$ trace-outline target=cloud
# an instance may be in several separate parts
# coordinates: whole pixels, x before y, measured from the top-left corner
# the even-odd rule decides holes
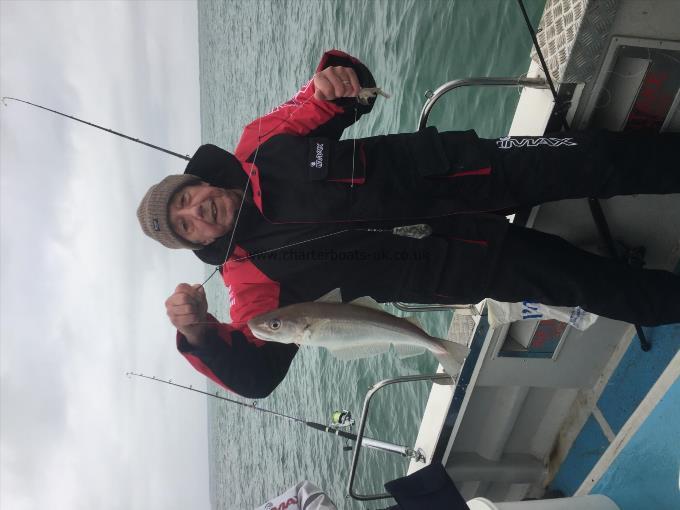
[[[198,386],[206,384],[174,350],[174,331],[165,318],[163,303],[179,281],[200,281],[204,269],[191,254],[168,252],[140,234],[134,211],[147,186],[173,171],[182,171],[184,162],[26,105],[10,102],[0,109],[0,448],[0,506],[4,508],[208,508],[207,431],[205,399],[125,377],[126,370],[148,371]],[[50,106],[183,152],[191,152],[200,143],[196,4],[187,2],[1,2],[0,7],[0,92]]]

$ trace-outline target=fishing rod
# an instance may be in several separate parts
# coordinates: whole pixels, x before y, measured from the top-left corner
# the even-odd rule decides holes
[[[126,372],[127,377],[134,376],[188,390],[231,403],[256,411],[267,413],[280,418],[302,424],[312,429],[338,436],[350,441],[357,441],[357,435],[334,427],[310,421],[267,409],[258,407],[256,401],[248,403],[232,399],[219,394],[219,390],[212,393],[194,388],[192,385],[188,386],[176,383],[169,379],[167,380],[134,372]],[[360,445],[370,448],[391,453],[395,453],[408,458],[418,459],[422,458],[422,452],[416,450],[411,448],[382,441],[370,438],[363,437]],[[344,450],[351,450],[351,447],[345,446]]]
[[[123,133],[89,122],[71,115],[66,114],[22,99],[6,96],[1,99],[6,106],[5,100],[11,100],[27,104],[62,116],[85,124],[121,137],[146,146],[163,152],[176,157],[189,161],[190,157],[187,155],[183,155],[161,147],[127,135]]]

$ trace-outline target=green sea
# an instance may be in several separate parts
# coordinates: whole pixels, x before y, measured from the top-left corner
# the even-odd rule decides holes
[[[448,80],[476,76],[519,76],[528,70],[531,41],[515,0],[224,0],[198,2],[202,141],[233,150],[243,126],[291,97],[311,76],[324,50],[337,47],[359,58],[371,69],[378,84],[393,97],[379,100],[371,113],[344,133],[345,138],[414,131],[426,94]],[[212,507],[217,510],[255,508],[298,481],[307,478],[326,490],[341,509],[386,508],[389,502],[360,503],[344,497],[351,459],[341,440],[294,423],[210,398],[208,403],[210,484]],[[428,354],[402,361],[390,354],[352,362],[339,362],[321,350],[301,348],[286,379],[269,398],[257,402],[258,406],[316,422],[327,423],[333,410],[346,407],[359,416],[365,393],[374,382],[400,375],[435,372],[437,362]],[[440,101],[430,117],[430,123],[444,129],[475,129],[482,138],[506,135],[519,95],[519,89],[458,90]],[[386,391],[374,404],[368,430],[370,436],[407,445],[413,445],[430,387],[425,382]],[[361,456],[357,489],[362,492],[383,492],[383,483],[403,475],[408,463],[400,457],[369,451]],[[211,312],[223,320],[228,320],[228,298],[220,280],[213,278],[207,285]],[[445,336],[452,316],[449,312],[431,312],[421,320],[432,335]],[[533,25],[537,27],[545,0],[524,0]],[[208,382],[211,392],[219,388]]]

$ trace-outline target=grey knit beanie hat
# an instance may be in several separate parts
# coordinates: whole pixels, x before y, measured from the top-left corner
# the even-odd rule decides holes
[[[187,174],[171,175],[166,177],[158,183],[150,187],[141,202],[137,210],[137,216],[143,231],[146,235],[159,242],[166,247],[176,249],[184,248],[192,250],[203,249],[202,245],[192,243],[179,236],[170,226],[168,215],[169,202],[175,193],[184,187],[202,182],[198,177]]]

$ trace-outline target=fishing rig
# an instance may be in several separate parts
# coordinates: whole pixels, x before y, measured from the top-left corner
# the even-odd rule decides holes
[[[213,393],[197,389],[190,385],[184,385],[174,382],[170,379],[167,380],[134,372],[127,372],[126,375],[130,378],[134,376],[202,394],[209,397],[225,401],[251,410],[268,414],[303,425],[315,430],[335,435],[346,440],[342,451],[350,451],[354,449],[350,442],[357,441],[358,435],[347,430],[353,426],[354,422],[350,412],[345,410],[339,411],[334,411],[331,425],[326,425],[290,415],[259,407],[256,400],[250,403],[228,398],[217,391]],[[397,454],[418,462],[425,462],[425,456],[421,450],[361,436],[359,442],[360,446],[389,453]]]
[[[644,265],[644,248],[630,249],[624,246],[618,246],[614,241],[602,207],[598,199],[590,198],[588,202],[592,216],[601,238],[611,257],[638,267]],[[569,125],[565,117],[570,102],[559,96],[551,77],[534,29],[522,0],[516,0],[531,38],[545,75],[545,83],[551,91],[556,107],[553,116],[558,120],[561,127],[568,131]],[[19,102],[71,119],[188,161],[189,157],[113,130],[29,101],[13,97],[5,96],[0,99],[5,106],[7,100]],[[456,80],[440,86],[436,91],[426,93],[428,99],[422,110],[417,129],[424,129],[430,111],[435,103],[444,93],[457,87],[470,83],[474,80]],[[391,228],[393,234],[420,239],[429,236],[432,232],[428,224],[418,224]],[[652,345],[641,325],[634,324],[641,348],[645,352],[651,350]],[[377,87],[372,89],[361,89],[369,94],[360,99],[366,100],[377,95],[390,96]],[[220,269],[218,265],[200,286],[204,286]],[[511,83],[502,83],[503,79],[496,79],[495,84],[506,86]],[[524,78],[516,82],[528,83],[533,80]],[[235,223],[229,245],[231,245],[236,228]],[[338,235],[347,231],[346,229],[328,235]],[[430,305],[428,309],[433,310],[442,305]],[[487,80],[485,84],[493,84],[494,80]],[[278,250],[287,247],[283,246],[266,252]],[[363,229],[367,231],[381,231],[378,229]],[[413,310],[413,308],[399,308],[403,310]],[[255,163],[254,158],[250,169]],[[357,111],[355,107],[355,122]]]

